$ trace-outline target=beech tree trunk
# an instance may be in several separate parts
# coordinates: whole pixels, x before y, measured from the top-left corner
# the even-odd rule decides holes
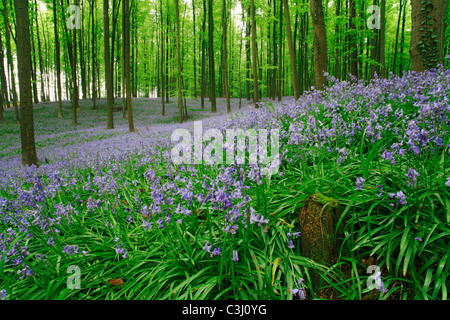
[[[10,33],[10,29],[7,0],[3,0],[4,11],[3,12],[4,16],[5,30],[6,44],[7,64],[9,65],[10,73],[10,77],[11,89],[13,97],[13,106],[15,111],[16,123],[20,123],[20,116],[18,106],[18,100],[16,88],[16,83],[15,79],[14,66],[11,49],[11,43],[10,39],[11,37]],[[27,15],[28,17],[28,12]],[[30,67],[31,69],[31,64]]]
[[[445,17],[448,5],[448,0],[429,0],[425,2],[418,0],[411,0],[412,6],[412,13],[411,15],[412,23],[410,53],[411,61],[411,69],[417,72],[421,72],[427,69],[436,67],[440,64],[443,64],[444,56],[443,52]]]
[[[113,112],[113,74],[111,68],[110,45],[109,41],[110,37],[109,32],[109,0],[103,0],[104,29],[104,41],[105,63],[105,78],[106,84],[107,106],[107,129],[114,129]]]
[[[30,24],[28,12],[28,0],[15,0],[16,29],[17,58],[20,96],[21,119],[20,124],[21,131],[22,165],[34,165],[39,166],[36,151],[34,133],[33,102],[31,80],[31,55]]]
[[[324,74],[327,70],[327,41],[325,25],[323,10],[322,5],[322,0],[310,0],[310,7],[312,19],[314,38],[314,74],[315,88],[319,90],[323,90],[326,84],[326,78]]]
[[[223,70],[225,95],[227,108],[227,112],[229,113],[231,112],[230,101],[230,97],[228,80],[227,53],[227,16],[226,18],[227,7],[226,0],[223,0],[222,19],[222,34],[223,46],[222,44],[223,50]]]
[[[290,20],[290,14],[289,9],[288,0],[283,0],[284,2],[284,6],[286,25],[289,52],[290,56],[291,68],[292,78],[293,82],[294,98],[297,101],[299,97],[298,90],[297,72],[296,67],[296,56],[292,38],[292,34]]]
[[[125,88],[126,98],[126,107],[128,112],[129,132],[135,132],[133,117],[132,108],[132,104],[130,70],[130,9],[129,0],[122,0],[122,4],[123,24],[123,45],[124,57],[123,55],[124,63],[124,74],[125,82],[126,90]]]
[[[254,107],[258,109],[258,104],[259,100],[258,96],[258,81],[257,64],[256,31],[255,11],[255,7],[254,0],[250,0],[251,22],[251,31],[252,35],[251,37],[252,55],[252,59],[253,81],[253,97]]]
[[[179,4],[179,0],[175,0],[176,12],[176,26],[177,30],[176,31],[177,52],[177,56],[178,78],[178,98],[179,118],[181,124],[183,121],[183,105],[182,84],[182,68],[181,64],[180,43],[180,33]]]
[[[214,50],[214,39],[213,35],[214,31],[213,10],[212,0],[208,0],[208,7],[209,27],[208,25],[209,33],[209,54],[210,88],[211,111],[211,112],[215,113],[217,111],[216,106],[216,94],[215,73]]]
[[[62,110],[62,97],[61,74],[61,70],[60,51],[60,47],[58,30],[57,11],[57,5],[56,0],[53,0],[53,16],[54,24],[55,46],[55,62],[56,66],[57,88],[58,111],[58,118],[62,118],[63,117]]]

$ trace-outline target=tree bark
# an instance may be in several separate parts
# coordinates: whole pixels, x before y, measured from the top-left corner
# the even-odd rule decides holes
[[[165,80],[164,67],[166,62],[165,59],[165,45],[164,32],[164,28],[163,9],[162,0],[160,0],[160,16],[161,28],[160,32],[161,38],[161,54],[160,52],[161,60],[160,66],[161,88],[161,92],[162,112],[162,116],[165,116]]]
[[[216,95],[215,72],[214,49],[214,39],[213,35],[214,29],[213,13],[213,9],[212,0],[208,0],[208,13],[209,23],[208,27],[209,31],[209,60],[210,82],[210,90],[211,108],[211,112],[214,113],[217,111],[216,106]]]
[[[356,1],[354,0],[350,0],[349,7],[350,11],[349,20],[350,35],[349,36],[350,43],[349,44],[349,50],[351,51],[350,56],[350,72],[353,76],[358,77],[358,72],[357,57],[358,53],[357,44],[357,34],[356,26],[354,22],[356,18]]]
[[[227,15],[226,17],[227,7],[226,0],[223,0],[222,19],[222,34],[223,46],[222,44],[223,50],[223,67],[224,85],[226,102],[227,108],[227,112],[230,113],[231,111],[230,100],[230,96],[228,80],[227,53]]]
[[[129,0],[122,0],[122,4],[123,24],[123,32],[124,66],[124,74],[126,90],[125,89],[126,97],[126,107],[128,112],[129,132],[135,132],[133,116],[132,109],[132,98],[130,72],[130,9]]]
[[[20,97],[21,119],[20,123],[21,133],[22,159],[22,164],[30,166],[32,165],[39,166],[36,151],[34,133],[33,102],[32,98],[31,73],[31,46],[28,9],[28,0],[14,0],[16,17],[16,32],[17,54],[18,71],[19,83]]]
[[[107,107],[107,129],[114,129],[113,110],[113,76],[111,68],[110,45],[109,37],[110,39],[109,30],[109,0],[103,0],[103,5],[104,27],[104,41],[105,63],[105,77],[106,85]]]
[[[412,21],[411,38],[410,50],[411,64],[411,69],[417,72],[421,72],[427,69],[436,67],[440,64],[443,64],[443,46],[445,18],[446,11],[448,4],[448,0],[430,0],[426,2],[419,0],[411,0],[412,6],[412,12],[411,17]]]
[[[18,99],[17,95],[16,86],[13,57],[12,57],[10,36],[10,28],[8,10],[8,5],[6,0],[3,0],[4,12],[3,10],[4,17],[5,29],[6,44],[7,62],[9,66],[10,73],[10,77],[11,89],[13,97],[13,105],[15,112],[16,123],[19,124],[20,122],[20,117],[18,105]],[[31,64],[30,67],[31,69]]]
[[[252,58],[253,80],[253,97],[254,107],[256,108],[260,107],[258,105],[259,100],[258,99],[258,82],[257,63],[256,32],[255,6],[254,1],[255,0],[251,0],[250,2],[251,20],[251,31],[252,35],[251,38],[252,54]]]
[[[294,98],[296,102],[299,99],[298,88],[297,74],[296,65],[296,57],[295,50],[293,45],[291,28],[290,19],[290,15],[288,2],[287,0],[283,0],[284,2],[284,6],[286,25],[289,53],[290,55],[291,69],[293,84]]]
[[[182,67],[181,63],[180,44],[180,27],[179,6],[179,0],[175,0],[176,12],[176,26],[177,30],[176,31],[177,52],[177,56],[178,78],[178,98],[179,118],[181,124],[183,121],[183,107],[182,102],[183,104],[182,85]]]
[[[314,38],[314,74],[315,88],[319,90],[324,90],[326,83],[326,78],[324,74],[327,70],[327,45],[325,24],[323,11],[322,4],[322,0],[310,0],[310,7],[312,19]]]
[[[62,110],[62,95],[61,76],[61,72],[60,49],[59,36],[58,32],[57,5],[56,0],[53,0],[53,15],[54,25],[55,47],[55,62],[56,66],[57,88],[58,111],[58,118],[62,118],[63,117]]]
[[[73,33],[73,37],[72,50],[73,50],[72,57],[72,93],[72,125],[76,127],[78,123],[77,119],[77,115],[79,106],[79,97],[77,77],[77,30],[75,27],[72,32]],[[74,5],[78,5],[80,1],[76,1]],[[70,51],[70,46],[69,49]]]

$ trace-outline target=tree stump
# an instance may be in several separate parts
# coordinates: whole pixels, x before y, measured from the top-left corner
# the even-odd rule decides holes
[[[310,258],[314,261],[321,264],[332,264],[333,261],[338,251],[338,237],[340,230],[336,234],[336,226],[341,213],[339,209],[338,203],[335,199],[329,198],[319,193],[315,193],[306,200],[303,207],[299,210],[299,222],[301,234],[301,247],[303,256]],[[318,291],[320,276],[313,270],[312,279],[313,291],[318,295]]]

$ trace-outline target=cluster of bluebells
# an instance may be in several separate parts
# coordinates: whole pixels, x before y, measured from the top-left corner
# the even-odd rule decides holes
[[[213,246],[208,243],[210,242],[206,242],[203,248],[204,251],[210,254],[210,257],[215,257],[213,256],[221,255],[222,252],[221,251],[220,247],[217,247],[213,248]]]
[[[299,237],[301,236],[301,232],[295,232],[293,233],[289,232],[288,231],[287,236],[289,240],[289,243],[288,248],[293,249],[294,247],[293,237]]]
[[[304,289],[302,285],[302,284],[304,280],[303,278],[300,278],[298,284],[298,288],[296,288],[292,289],[292,292],[293,296],[298,296],[299,299],[302,300],[306,299],[306,297]]]
[[[117,243],[115,250],[116,254],[120,255],[123,259],[126,259],[128,256],[128,251],[125,249],[123,244],[121,243],[119,238],[115,237],[113,241]]]

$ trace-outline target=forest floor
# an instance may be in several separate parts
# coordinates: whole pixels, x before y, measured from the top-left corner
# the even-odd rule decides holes
[[[93,109],[93,103],[91,99],[81,99],[79,103],[80,109],[77,115],[78,121],[78,126],[72,126],[72,106],[71,101],[63,100],[63,119],[57,119],[58,102],[42,102],[34,105],[35,139],[38,156],[40,161],[61,160],[57,157],[67,154],[68,146],[71,151],[83,148],[84,144],[97,141],[102,141],[102,146],[107,147],[109,141],[124,135],[134,135],[129,133],[128,120],[122,116],[122,98],[116,98],[114,105],[114,129],[106,130],[107,117],[106,110],[106,99],[96,99],[96,109]],[[226,114],[226,100],[222,98],[217,98],[217,113],[211,113],[209,99],[205,98],[205,109],[201,108],[201,98],[186,99],[188,118],[184,120],[183,124],[179,123],[178,103],[176,98],[171,98],[169,103],[165,103],[166,115],[161,116],[162,104],[160,98],[132,98],[134,126],[138,135],[144,132],[167,137],[169,131],[173,131],[177,127],[191,126],[194,121],[213,118],[215,123],[221,124],[224,118],[254,110],[253,104],[245,99],[241,99],[241,108],[239,109],[240,100],[236,98],[230,100],[232,113]],[[20,127],[14,120],[14,108],[9,108],[4,111],[5,120],[0,126],[0,160],[19,164],[21,150]],[[263,101],[278,103],[264,98]]]

